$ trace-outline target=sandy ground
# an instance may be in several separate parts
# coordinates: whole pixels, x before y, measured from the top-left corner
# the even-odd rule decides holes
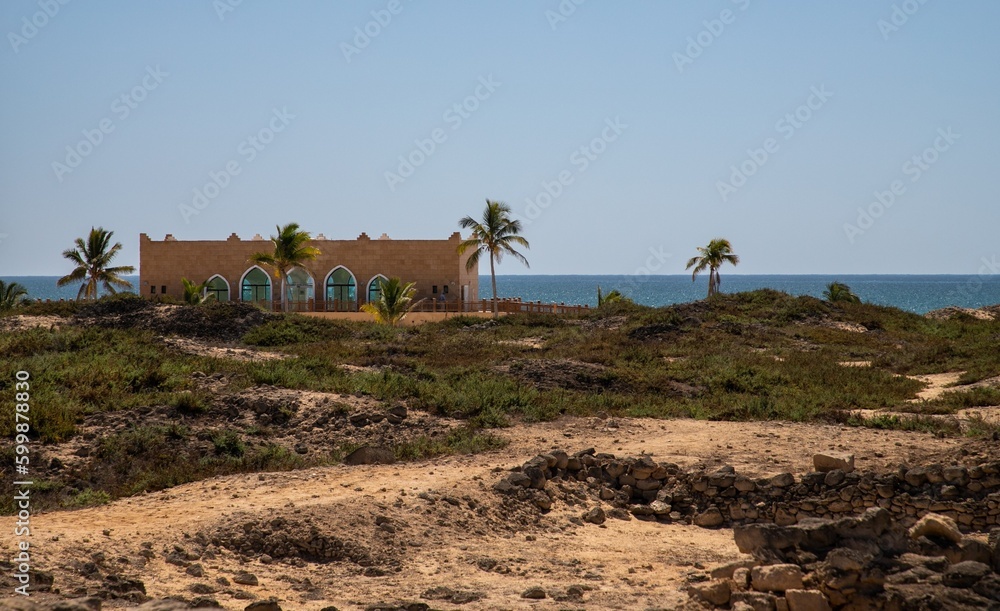
[[[264,361],[286,359],[288,355],[280,353],[248,348],[224,346],[180,337],[165,337],[161,340],[167,345],[182,352],[195,355],[243,361]]]
[[[955,387],[954,386],[964,372],[950,372],[948,373],[910,376],[911,378],[922,382],[926,385],[911,402],[917,402],[936,399],[943,395],[945,392],[972,388],[974,385]]]
[[[473,512],[417,497],[421,492],[466,497],[495,512],[502,511],[499,497],[489,489],[503,471],[549,449],[581,450],[588,447],[626,457],[648,452],[657,460],[710,468],[729,463],[750,476],[808,472],[812,454],[823,449],[855,452],[859,469],[894,469],[901,461],[913,464],[957,456],[964,441],[910,433],[820,425],[564,418],[556,422],[518,426],[501,431],[512,443],[501,452],[394,465],[317,468],[298,472],[223,477],[123,500],[99,508],[43,514],[32,517],[35,563],[44,570],[77,567],[97,552],[133,560],[145,541],[158,553],[143,569],[122,563],[122,573],[143,580],[150,596],[196,597],[187,589],[194,583],[210,584],[244,569],[258,576],[260,586],[238,586],[256,598],[278,597],[286,609],[317,610],[332,604],[341,609],[361,609],[366,603],[417,600],[427,589],[441,585],[484,593],[486,598],[459,606],[434,600],[432,607],[446,609],[621,609],[676,608],[687,599],[679,590],[695,564],[709,566],[739,558],[730,531],[635,521],[608,520],[603,527],[570,523],[587,508],[558,503],[549,514],[510,528],[493,528]],[[206,575],[196,579],[163,559],[162,550],[189,542],[186,536],[227,525],[238,511],[253,516],[319,515],[345,533],[373,528],[377,513],[405,526],[389,542],[398,552],[400,571],[383,576],[365,576],[354,563],[271,563],[226,552],[202,562]],[[551,598],[575,583],[583,589],[583,603],[558,602]],[[222,589],[212,596],[228,609],[243,609],[250,600],[237,600]],[[544,587],[551,597],[538,602],[519,597],[531,585]],[[478,565],[485,557],[510,572],[485,571]],[[12,533],[13,519],[0,520],[4,533]],[[65,594],[85,582],[78,584],[61,583]],[[3,545],[6,556],[13,542],[7,534]]]
[[[12,316],[0,317],[0,330],[5,331],[17,331],[40,327],[50,329],[57,329],[66,324],[66,319],[58,316],[35,316],[20,315]]]

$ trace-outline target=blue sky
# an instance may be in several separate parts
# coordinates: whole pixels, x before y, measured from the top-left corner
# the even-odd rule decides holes
[[[999,255],[1000,201],[1000,39],[995,34],[1000,2],[854,0],[835,2],[728,0],[673,2],[379,0],[350,2],[231,0],[145,1],[7,0],[0,5],[0,78],[4,89],[0,135],[0,275],[66,274],[60,253],[94,224],[113,229],[124,247],[121,264],[138,264],[138,233],[187,239],[224,239],[233,231],[247,238],[293,220],[314,233],[351,240],[363,231],[401,238],[446,238],[465,214],[479,214],[486,198],[505,200],[525,222],[531,270],[510,260],[499,273],[680,273],[697,246],[724,235],[744,259],[736,273],[977,273],[984,259]]]

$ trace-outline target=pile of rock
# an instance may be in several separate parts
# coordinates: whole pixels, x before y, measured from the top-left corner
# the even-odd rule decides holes
[[[833,609],[1000,609],[1000,529],[993,530],[988,543],[962,535],[956,524],[947,517],[929,514],[907,531],[900,526],[886,509],[874,508],[858,516],[834,520],[808,519],[794,526],[759,524],[737,527],[733,532],[740,551],[754,555],[752,560],[734,563],[711,570],[710,579],[688,586],[690,597],[707,607],[762,610],[817,611]]]
[[[199,533],[195,540],[208,543],[218,548],[223,548],[248,557],[259,557],[266,555],[274,560],[301,558],[306,561],[317,562],[348,561],[363,566],[373,566],[376,560],[365,546],[324,531],[321,526],[307,519],[291,519],[278,516],[269,519],[249,517],[242,519],[236,515],[230,523],[217,529],[209,534]]]
[[[675,464],[655,462],[649,455],[622,459],[590,449],[572,454],[559,450],[540,455],[517,467],[494,486],[495,490],[531,502],[546,512],[559,495],[555,483],[570,481],[584,482],[593,497],[627,511],[638,519],[666,521],[687,521],[706,528],[753,523],[793,524],[808,517],[836,517],[861,513],[870,508],[883,508],[895,518],[911,523],[930,511],[955,520],[964,531],[985,531],[1000,523],[1000,460],[971,466],[934,464],[923,467],[900,467],[896,473],[855,472],[853,456],[815,455],[815,471],[796,478],[792,473],[783,473],[767,478],[750,479],[727,465],[713,472],[685,471]]]
[[[296,393],[290,392],[267,385],[263,385],[244,392],[227,396],[223,401],[222,409],[227,417],[234,419],[248,412],[255,414],[257,423],[261,425],[286,425],[299,411],[301,403]]]

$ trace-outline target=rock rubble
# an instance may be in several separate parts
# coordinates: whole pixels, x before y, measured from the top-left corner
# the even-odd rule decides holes
[[[593,500],[605,501],[641,520],[684,521],[708,528],[756,523],[790,525],[809,517],[832,518],[859,514],[870,508],[884,508],[893,518],[911,525],[928,512],[942,515],[954,521],[961,532],[983,531],[1000,524],[1000,460],[976,465],[940,464],[909,468],[902,465],[896,473],[846,471],[838,466],[853,468],[853,456],[824,456],[814,462],[824,469],[799,476],[784,472],[768,478],[749,478],[726,466],[712,472],[685,470],[670,462],[656,462],[649,456],[623,458],[589,449],[571,454],[558,450],[537,456],[514,469],[493,486],[495,491],[530,503],[547,512],[561,495],[560,485],[567,482],[583,482]]]

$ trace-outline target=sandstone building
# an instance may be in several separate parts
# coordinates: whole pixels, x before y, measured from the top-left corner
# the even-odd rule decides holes
[[[378,298],[378,278],[398,277],[405,282],[415,282],[418,299],[432,299],[449,304],[478,300],[478,270],[467,271],[465,265],[470,253],[461,256],[456,252],[462,236],[456,231],[446,240],[394,240],[385,235],[374,240],[363,232],[356,240],[330,240],[319,234],[310,243],[322,252],[317,259],[289,273],[286,283],[287,297],[291,308],[297,311],[356,312],[360,304]],[[250,263],[249,258],[254,252],[272,252],[273,242],[259,235],[243,240],[234,233],[226,240],[204,241],[181,241],[168,234],[163,241],[152,240],[144,232],[140,237],[140,267],[139,294],[151,298],[166,296],[183,299],[182,277],[198,283],[209,282],[206,291],[221,301],[237,300],[259,303],[267,307],[280,301],[280,282],[271,270]]]

